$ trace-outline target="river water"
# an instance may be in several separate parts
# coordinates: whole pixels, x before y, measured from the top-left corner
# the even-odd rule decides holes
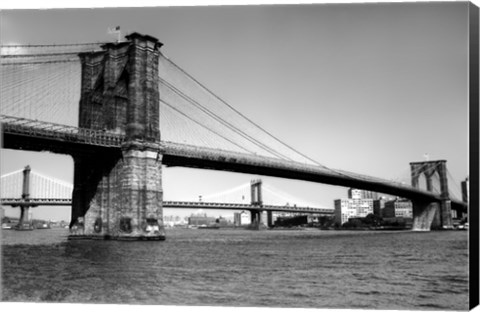
[[[53,229],[22,232],[2,230],[2,296],[4,301],[29,301],[103,303],[114,303],[243,307],[268,307],[360,309],[468,310],[468,237],[466,231],[414,232],[287,230],[256,231],[233,229],[208,230],[180,229],[167,230],[167,240],[158,242],[96,241],[67,241],[68,229]]]

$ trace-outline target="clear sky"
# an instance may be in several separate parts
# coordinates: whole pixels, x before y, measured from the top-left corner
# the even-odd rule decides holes
[[[384,178],[409,177],[409,162],[424,160],[423,155],[428,152],[431,160],[446,159],[448,169],[458,183],[468,176],[468,18],[467,3],[441,3],[337,4],[216,7],[176,7],[28,10],[4,10],[0,12],[0,39],[2,44],[40,44],[93,42],[115,40],[107,31],[107,27],[120,26],[123,33],[138,32],[156,37],[163,43],[162,52],[238,110],[288,144],[326,166]],[[259,177],[249,175],[178,168],[164,169],[164,199],[197,200],[199,195],[206,195],[234,187]],[[69,182],[73,182],[73,161],[69,156],[1,150],[1,174],[19,169],[28,164],[36,171]],[[345,188],[274,178],[262,177],[263,180],[279,189],[318,205],[333,207],[333,199],[347,196]],[[70,213],[68,208],[53,208],[42,211],[44,217],[69,219]],[[183,210],[165,210],[166,215],[185,215],[191,212]],[[229,215],[233,213],[224,211],[211,213]]]

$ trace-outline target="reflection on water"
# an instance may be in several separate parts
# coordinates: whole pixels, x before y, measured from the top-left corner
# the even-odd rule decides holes
[[[453,310],[468,309],[468,259],[467,232],[367,232],[314,231],[172,230],[167,232],[167,240],[162,242],[84,241],[66,241],[67,229],[54,229],[27,232],[3,231],[3,301],[34,301],[104,303],[139,303],[175,305],[250,306],[332,308],[404,309],[434,309]]]

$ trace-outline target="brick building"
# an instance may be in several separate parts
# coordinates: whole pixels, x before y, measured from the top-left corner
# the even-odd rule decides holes
[[[395,199],[397,200],[388,201],[385,203],[385,207],[382,213],[382,217],[389,218],[399,217],[402,218],[413,218],[413,206],[411,201],[410,200],[402,199]]]
[[[374,208],[373,204],[374,200],[371,198],[362,199],[363,190],[349,189],[348,193],[349,197],[348,199],[338,199],[334,201],[335,215],[335,222],[340,225],[344,224],[351,218],[358,218],[365,217],[369,214],[374,212]]]

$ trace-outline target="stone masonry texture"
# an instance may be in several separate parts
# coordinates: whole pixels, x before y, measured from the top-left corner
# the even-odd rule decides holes
[[[121,151],[115,150],[96,155],[80,156],[74,157],[75,171],[72,211],[71,236],[128,239],[164,239],[162,203],[163,198],[162,181],[162,157],[160,145],[158,71],[158,60],[160,44],[156,38],[135,33],[126,37],[126,42],[105,44],[100,52],[79,54],[82,61],[82,84],[79,117],[79,127],[112,132],[127,135]]]

